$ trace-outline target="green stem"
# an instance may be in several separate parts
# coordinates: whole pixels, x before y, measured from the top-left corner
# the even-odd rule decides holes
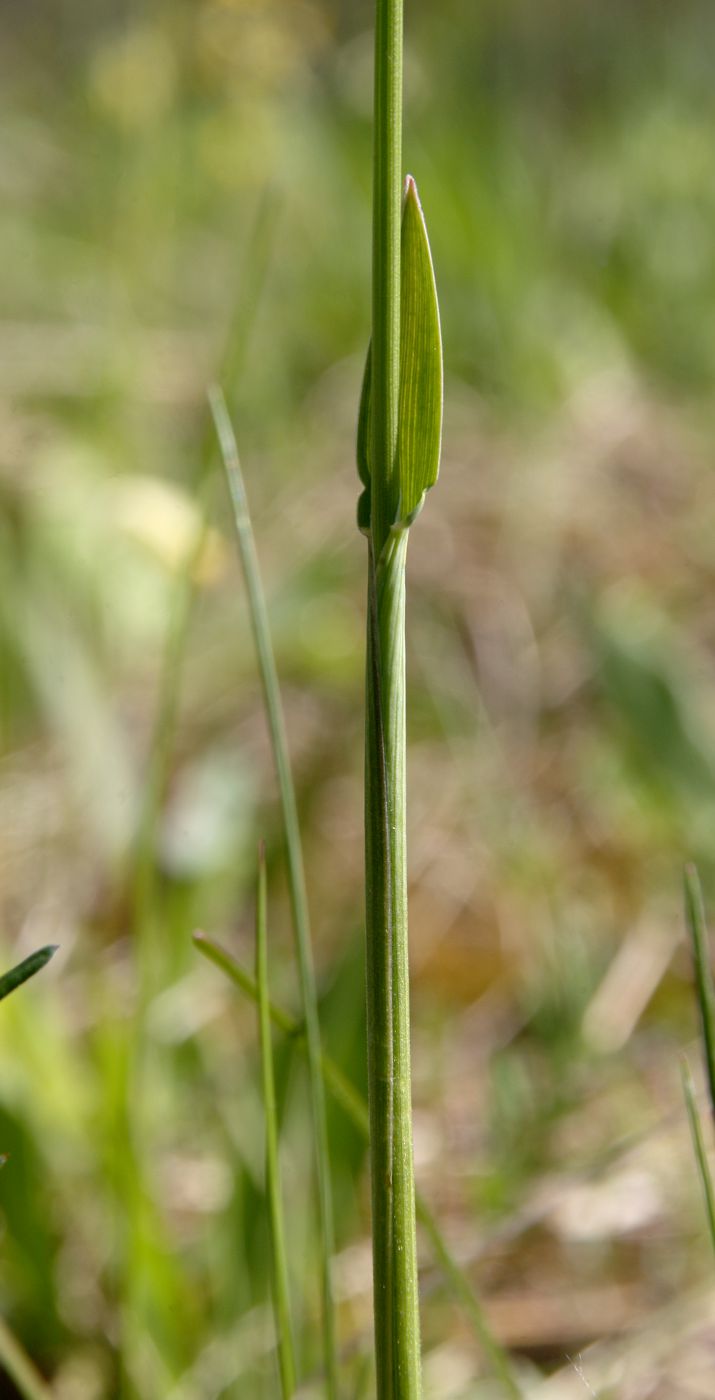
[[[375,556],[378,560],[397,509],[395,448],[397,440],[399,401],[400,311],[400,261],[402,177],[402,88],[403,0],[376,0],[373,186],[372,387],[372,530]]]
[[[700,1014],[704,1056],[710,1100],[711,1113],[715,1119],[715,990],[711,968],[709,942],[702,892],[696,867],[690,864],[685,867],[684,880],[686,915],[692,943],[696,982],[697,996]]]
[[[411,1108],[405,800],[405,650],[404,623],[407,532],[390,533],[399,509],[396,454],[400,380],[400,264],[402,196],[402,0],[376,0],[373,225],[373,283],[371,393],[371,529],[366,699],[366,886],[368,1073],[371,1144],[375,1334],[378,1400],[420,1400],[421,1378]]]
[[[258,993],[259,1029],[261,1055],[263,1099],[266,1131],[266,1187],[269,1211],[273,1273],[274,1307],[282,1399],[289,1400],[295,1391],[296,1373],[289,1295],[287,1259],[279,1170],[277,1114],[271,1032],[271,1013],[268,988],[266,884],[265,853],[262,844],[259,851],[256,920],[256,981]]]
[[[417,1400],[421,1393],[419,1310],[412,1141],[405,795],[405,578],[407,531],[391,536],[376,569],[371,555],[368,648],[366,768],[366,860],[368,1027],[368,1078],[371,1133],[375,1323],[378,1400]]]
[[[334,1251],[334,1230],[327,1122],[321,1064],[321,1046],[318,1008],[300,830],[282,706],[268,618],[238,450],[223,394],[218,388],[211,389],[210,401],[231,493],[238,549],[242,566],[283,813],[289,886],[307,1049],[308,1072],[314,1124],[316,1169],[320,1214],[324,1352],[328,1400],[338,1400],[338,1376],[335,1310],[332,1283],[332,1259]]]
[[[697,1167],[702,1187],[711,1245],[715,1252],[715,1193],[693,1081],[687,1061],[682,1063],[682,1078],[686,1107],[688,1115]]]

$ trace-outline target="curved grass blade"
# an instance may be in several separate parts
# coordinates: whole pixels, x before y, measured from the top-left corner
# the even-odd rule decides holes
[[[457,1302],[461,1305],[472,1326],[476,1338],[490,1362],[494,1375],[501,1383],[504,1395],[510,1400],[521,1400],[521,1392],[507,1354],[493,1335],[481,1304],[464,1270],[455,1259],[435,1217],[425,1199],[416,1191],[417,1216],[429,1239],[438,1262]],[[367,1105],[362,1096],[331,1056],[323,1053],[321,1061],[323,1077],[334,1098],[363,1137],[369,1142],[369,1118]],[[195,947],[227,976],[255,1004],[258,999],[257,982],[226,949],[202,933],[194,933],[193,940]],[[304,1029],[300,1021],[271,1001],[268,1012],[274,1024],[304,1049],[305,1045]]]
[[[59,945],[47,945],[29,956],[9,971],[0,977],[0,1000],[4,999],[13,991],[41,970],[52,959]]]
[[[0,1367],[13,1382],[23,1400],[52,1400],[52,1392],[27,1354],[5,1321],[0,1317]]]
[[[417,1217],[426,1233],[445,1277],[468,1317],[484,1353],[488,1357],[494,1376],[499,1380],[504,1394],[511,1400],[522,1400],[522,1391],[516,1380],[508,1357],[493,1335],[482,1306],[462,1268],[457,1264],[431,1211],[417,1193],[416,1200]]]
[[[309,1082],[314,1125],[316,1173],[319,1201],[323,1315],[323,1339],[328,1400],[338,1400],[337,1334],[332,1279],[332,1260],[334,1252],[334,1228],[326,1111],[321,1065],[320,1029],[301,838],[286,732],[269,623],[238,450],[224,396],[217,386],[210,391],[210,402],[231,496],[239,555],[242,566],[283,815],[290,897],[306,1038]]]
[[[715,1192],[703,1134],[702,1125],[691,1073],[687,1061],[683,1059],[682,1068],[682,1079],[687,1112],[689,1120],[697,1166],[703,1191],[710,1241],[715,1254]]]
[[[696,867],[691,863],[685,867],[684,884],[686,916],[692,945],[695,973],[697,997],[700,1014],[706,1072],[709,1091],[711,1112],[715,1119],[715,990],[711,968],[707,928],[701,887]]]
[[[271,1019],[268,988],[266,884],[265,851],[262,842],[259,849],[256,918],[256,980],[258,995],[259,1031],[266,1138],[266,1188],[268,1199],[272,1259],[274,1310],[280,1375],[283,1400],[290,1400],[296,1385],[296,1369],[290,1306],[287,1261],[278,1154],[278,1130],[271,1032]]]
[[[332,1058],[323,1053],[321,1057],[321,1067],[324,1080],[336,1101],[359,1132],[367,1138],[368,1134],[368,1122],[367,1105],[358,1091]],[[258,988],[255,980],[234,957],[214,941],[202,933],[194,933],[193,938],[194,945],[208,960],[218,967],[255,1003],[258,999]],[[269,1010],[272,1023],[287,1036],[294,1039],[304,1051],[306,1040],[304,1024],[270,1001]]]

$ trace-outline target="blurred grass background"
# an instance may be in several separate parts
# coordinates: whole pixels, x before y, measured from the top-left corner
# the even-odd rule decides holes
[[[62,1399],[274,1397],[256,1016],[195,953],[189,935],[201,925],[250,964],[256,839],[268,841],[271,962],[275,1000],[297,1007],[279,813],[229,512],[209,433],[205,387],[220,376],[235,415],[270,605],[300,797],[327,1048],[364,1085],[361,808],[364,543],[355,529],[354,425],[369,319],[372,5],[347,0],[5,0],[0,21],[0,932],[6,965],[45,941],[62,944],[51,968],[0,1009],[0,1149],[11,1157],[1,1176],[0,1309]],[[680,865],[694,857],[715,893],[715,491],[714,9],[703,0],[408,1],[405,154],[426,206],[441,297],[447,378],[443,476],[413,534],[409,596],[410,800],[417,1177],[536,1397],[708,1395],[709,1259],[678,1081],[677,1053],[696,1032],[680,909]],[[299,1054],[278,1044],[284,1178],[303,1373],[317,1366],[317,1286],[305,1080]],[[329,1123],[338,1208],[340,1316],[347,1374],[370,1352],[370,1283],[365,1148],[336,1108]],[[484,1360],[424,1246],[426,1389],[430,1400],[496,1396]],[[185,658],[162,702],[166,662],[187,617]]]

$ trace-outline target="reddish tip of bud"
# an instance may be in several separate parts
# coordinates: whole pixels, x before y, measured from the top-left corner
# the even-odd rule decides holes
[[[411,199],[422,214],[422,207],[415,179],[411,174],[405,176],[403,199],[403,208]]]

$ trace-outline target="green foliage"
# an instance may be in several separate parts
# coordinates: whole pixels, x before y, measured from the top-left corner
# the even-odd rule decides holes
[[[691,1073],[686,1060],[682,1063],[682,1083],[698,1172],[702,1186],[710,1243],[715,1254],[715,1192],[697,1099]]]
[[[484,1350],[506,1396],[519,1397],[521,1392],[508,1355],[499,1345],[490,1327],[483,1308],[465,1272],[458,1264],[427,1201],[416,1191],[416,1212],[447,1282],[471,1324],[477,1341]],[[322,1072],[326,1086],[343,1112],[366,1143],[369,1139],[369,1117],[367,1104],[336,1062],[330,1056],[322,1054]],[[242,993],[255,1003],[259,1002],[259,982],[248,973],[228,951],[202,933],[195,933],[194,945],[205,958],[219,968]],[[273,1024],[305,1051],[306,1044],[304,1030],[300,1022],[272,1001],[267,1001],[265,1008]]]
[[[57,945],[48,945],[27,957],[20,963],[0,977],[0,1001],[38,972],[51,960],[57,950]]]
[[[437,480],[441,446],[443,402],[442,349],[438,302],[432,260],[424,217],[414,180],[408,175],[405,189],[401,244],[400,343],[400,387],[397,450],[397,472],[399,495],[396,523],[409,525],[420,509],[425,495]]]
[[[316,1174],[320,1216],[324,1354],[328,1400],[337,1400],[338,1370],[335,1306],[332,1281],[334,1238],[331,1173],[324,1091],[321,1069],[321,1042],[304,865],[296,799],[271,634],[238,451],[224,397],[216,387],[211,391],[211,406],[232,501],[237,543],[248,597],[251,622],[282,809],[294,934],[305,1027],[313,1119]]]
[[[696,868],[691,864],[685,868],[684,883],[686,916],[692,947],[705,1067],[712,1115],[715,1119],[715,987],[713,983],[709,944],[702,892]]]
[[[711,1128],[715,1113],[715,997],[708,936],[702,892],[696,868],[691,864],[685,868],[684,885],[686,919],[691,940],[706,1079],[708,1087]],[[703,1191],[710,1240],[715,1253],[715,1193],[698,1103],[689,1066],[684,1059],[682,1066],[683,1087],[698,1171]]]
[[[405,187],[401,231],[400,280],[400,349],[399,402],[396,459],[397,499],[392,528],[409,527],[421,508],[425,494],[437,480],[441,445],[443,398],[442,352],[438,302],[432,260],[424,217],[414,179],[408,176]],[[358,504],[358,525],[366,533],[370,527],[372,409],[372,349],[368,347],[358,415],[357,448],[358,472],[365,488]]]

